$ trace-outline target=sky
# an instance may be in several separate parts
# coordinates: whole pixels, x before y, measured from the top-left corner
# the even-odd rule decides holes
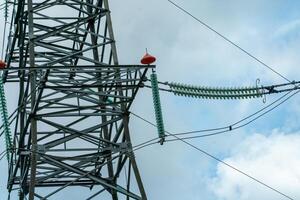
[[[126,1],[110,0],[111,11],[120,64],[137,64],[145,52],[145,48],[156,57],[157,74],[160,81],[178,82],[203,86],[231,87],[238,86],[254,86],[258,77],[263,85],[285,83],[286,81],[209,30],[190,17],[178,10],[166,0],[130,0]],[[300,95],[296,95],[281,106],[246,127],[218,136],[189,140],[189,142],[294,199],[300,198],[300,156],[300,133],[299,129],[300,109]],[[226,1],[214,0],[173,0],[177,3],[230,39],[291,80],[299,80],[300,52],[300,2],[293,0],[258,0],[246,1],[230,0]],[[228,200],[251,200],[255,199],[274,200],[288,199],[220,163],[179,141],[164,144],[163,146],[157,145],[145,148],[136,152],[136,157],[147,194],[149,199],[168,199],[179,200],[183,199]],[[175,133],[223,126],[231,124],[263,107],[281,96],[279,95],[268,96],[266,104],[260,99],[227,101],[223,100],[204,100],[174,96],[168,93],[161,92],[162,106],[166,130]],[[133,112],[155,122],[150,89],[142,88],[139,93],[132,107]],[[130,124],[133,145],[157,136],[156,129],[131,115]],[[10,111],[15,105],[16,97],[7,91],[7,95]],[[0,199],[6,198],[5,189],[6,179],[1,178]],[[0,161],[1,177],[5,176],[6,162]],[[0,26],[3,27],[3,19]]]

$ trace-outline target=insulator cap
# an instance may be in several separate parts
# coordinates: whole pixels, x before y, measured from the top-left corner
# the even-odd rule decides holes
[[[141,60],[141,63],[147,65],[149,65],[155,62],[156,60],[157,59],[153,56],[147,53],[146,53]]]
[[[0,69],[4,69],[6,67],[6,63],[2,60],[0,60]]]

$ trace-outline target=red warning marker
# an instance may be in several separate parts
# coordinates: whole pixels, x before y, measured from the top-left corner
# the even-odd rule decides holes
[[[0,69],[5,69],[6,65],[6,63],[2,60],[0,60]]]
[[[141,63],[147,65],[149,65],[155,62],[156,60],[157,59],[153,56],[147,53],[146,53],[141,60]]]

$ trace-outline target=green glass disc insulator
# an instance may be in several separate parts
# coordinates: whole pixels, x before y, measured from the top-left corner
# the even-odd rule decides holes
[[[159,90],[158,86],[157,77],[155,73],[152,73],[151,76],[151,80],[152,92],[154,108],[156,120],[158,134],[160,138],[165,138],[165,133],[163,119],[161,105],[160,101]],[[178,93],[179,95],[183,93],[179,91],[175,91],[174,94]]]
[[[11,132],[9,124],[8,115],[7,106],[5,96],[4,87],[2,79],[2,75],[0,73],[0,104],[1,116],[3,123],[3,125],[5,136],[6,149],[8,153],[7,154],[7,160],[9,157],[9,152],[12,147],[12,141]]]

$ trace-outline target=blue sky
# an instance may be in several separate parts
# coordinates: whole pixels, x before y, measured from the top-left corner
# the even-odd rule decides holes
[[[124,64],[138,63],[146,48],[157,57],[157,71],[160,81],[174,81],[206,86],[253,86],[258,77],[263,85],[286,82],[282,78],[267,69],[177,9],[165,0],[130,0],[125,2],[120,0],[111,0],[111,9],[120,62]],[[174,0],[192,13],[290,79],[298,80],[300,76],[299,68],[300,64],[300,14],[299,10],[300,2],[293,0],[240,1],[236,0],[225,1],[215,0]],[[190,142],[213,154],[296,199],[300,198],[300,171],[298,167],[300,158],[299,135],[300,103],[298,95],[289,101],[249,126],[220,136],[191,140]],[[270,200],[284,199],[283,197],[233,171],[179,142],[174,142],[161,146],[157,145],[135,152],[149,199],[164,199],[247,200],[259,199]],[[172,94],[161,93],[161,98],[166,129],[173,133],[223,126],[234,122],[254,112],[265,105],[261,99],[240,101],[222,101],[191,99],[173,96]],[[151,92],[145,88],[140,91],[132,108],[133,112],[154,122]],[[135,144],[156,136],[156,129],[131,116],[131,133]],[[5,197],[5,180],[1,179],[1,199]],[[267,104],[280,96],[267,96]],[[66,197],[67,193],[61,193],[58,199]],[[14,94],[6,94],[11,99],[15,99]],[[1,161],[1,168],[5,168],[6,163]],[[10,109],[14,106],[11,102]]]

